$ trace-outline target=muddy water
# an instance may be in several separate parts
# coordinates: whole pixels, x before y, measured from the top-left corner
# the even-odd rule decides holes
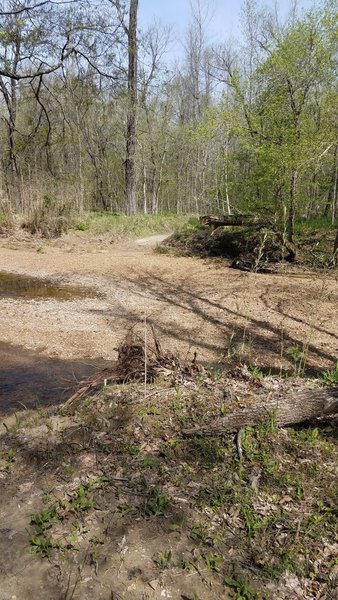
[[[37,406],[46,406],[60,403],[67,399],[77,387],[79,383],[92,375],[98,370],[106,365],[103,360],[91,361],[82,360],[74,361],[68,361],[46,357],[18,346],[11,345],[0,341],[0,414],[6,414],[25,408],[33,408]],[[92,290],[78,286],[60,285],[42,279],[0,271],[0,298],[27,299],[45,300],[52,299],[60,301],[65,301],[80,298],[91,297],[95,295]]]
[[[0,271],[0,298],[15,298],[38,299],[55,299],[59,301],[65,301],[79,298],[92,297],[96,294],[92,290],[78,286],[60,285],[41,279],[25,275],[20,275],[8,272]]]
[[[20,347],[0,342],[0,415],[9,414],[24,408],[34,408],[40,406],[47,406],[62,403],[77,389],[80,381],[86,379],[109,364],[102,359],[88,360],[68,361],[46,357]]]

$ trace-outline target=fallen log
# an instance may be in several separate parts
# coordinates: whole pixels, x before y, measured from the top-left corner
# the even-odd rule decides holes
[[[271,229],[280,241],[281,245],[284,247],[288,254],[285,256],[285,260],[289,262],[295,262],[297,251],[295,244],[286,239],[284,235],[278,231],[273,221],[266,219],[265,221],[258,216],[247,214],[238,214],[236,215],[222,215],[218,216],[208,215],[200,216],[199,221],[202,225],[211,226],[214,230],[211,235],[213,235],[217,228],[227,226],[237,227],[238,226],[242,226]],[[338,239],[338,233],[337,235],[337,241]]]
[[[275,401],[262,404],[258,404],[245,409],[239,410],[213,421],[208,425],[198,428],[183,430],[183,434],[187,436],[202,435],[215,435],[230,432],[235,432],[240,430],[247,426],[256,426],[264,422],[269,418],[273,418],[277,426],[288,426],[308,421],[315,418],[320,418],[337,415],[338,413],[338,387],[333,388],[326,388],[301,390],[284,399],[279,399]]]
[[[199,222],[204,225],[212,226],[215,229],[219,227],[226,226],[261,226],[270,227],[271,223],[266,220],[264,221],[260,218],[254,215],[242,214],[238,214],[236,215],[222,215],[218,216],[206,215],[199,217]]]

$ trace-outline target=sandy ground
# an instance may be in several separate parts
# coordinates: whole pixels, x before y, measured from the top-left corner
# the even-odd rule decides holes
[[[77,236],[59,241],[54,245],[28,241],[3,240],[0,249],[0,270],[46,278],[58,282],[87,286],[96,292],[97,296],[67,301],[5,298],[1,300],[0,317],[1,341],[19,346],[42,355],[66,360],[89,359],[116,359],[118,345],[130,329],[135,327],[142,332],[145,318],[154,325],[164,347],[177,351],[184,356],[196,351],[199,361],[215,361],[231,355],[252,364],[273,368],[293,365],[294,346],[306,351],[308,365],[317,369],[323,369],[333,365],[338,358],[338,287],[335,275],[299,271],[281,274],[254,274],[231,269],[225,261],[202,260],[154,253],[153,248],[165,236],[154,236],[112,245],[104,241]]]

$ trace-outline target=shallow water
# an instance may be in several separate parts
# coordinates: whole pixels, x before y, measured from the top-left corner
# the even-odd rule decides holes
[[[79,298],[92,297],[96,294],[91,289],[78,286],[64,285],[50,282],[50,281],[30,276],[11,273],[0,270],[0,298],[7,298],[46,299],[55,299],[59,301],[65,301]]]
[[[65,402],[79,386],[80,381],[85,380],[110,364],[102,359],[92,360],[74,360],[70,361],[47,357],[18,346],[0,342],[0,415],[9,414],[22,409],[53,405]]]

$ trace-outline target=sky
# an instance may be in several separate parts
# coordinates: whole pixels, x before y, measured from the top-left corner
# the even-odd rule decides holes
[[[184,35],[190,21],[191,13],[190,0],[139,0],[139,21],[141,26],[145,26],[154,22],[155,20],[161,23],[172,27],[172,42],[169,49],[168,57],[173,59],[182,55],[182,46]],[[208,7],[209,16],[208,35],[210,43],[221,42],[227,39],[238,39],[240,35],[241,24],[240,17],[242,2],[241,0],[200,0],[202,11]],[[281,14],[286,14],[292,0],[279,0],[278,4]],[[305,9],[309,8],[315,4],[315,0],[298,0],[298,5],[300,9]],[[263,0],[260,4],[272,7],[275,5],[275,0]]]

